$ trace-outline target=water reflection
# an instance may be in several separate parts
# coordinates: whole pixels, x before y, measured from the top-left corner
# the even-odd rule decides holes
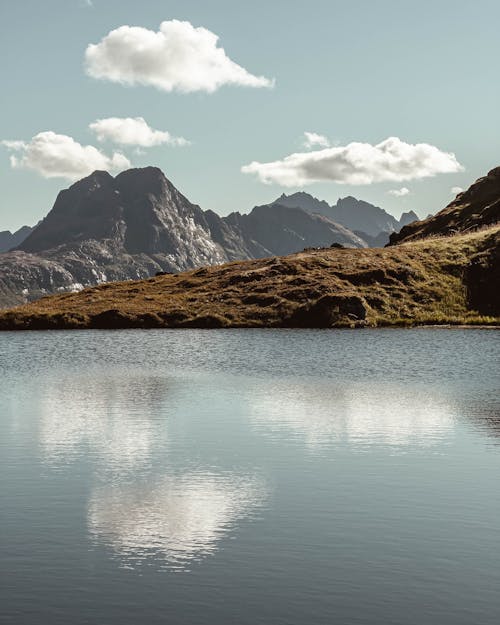
[[[257,430],[280,436],[287,433],[300,438],[313,451],[332,445],[335,441],[346,440],[353,446],[367,446],[381,444],[403,447],[408,446],[430,446],[443,441],[454,428],[454,409],[449,400],[434,390],[410,389],[403,386],[383,385],[374,386],[322,384],[302,384],[291,386],[285,383],[269,385],[251,397],[251,419]]]
[[[158,417],[169,391],[167,380],[157,377],[117,375],[104,377],[71,377],[49,381],[40,400],[40,424],[39,439],[43,458],[52,466],[66,464],[79,456],[88,455],[104,469],[119,473],[138,469],[147,466],[151,458],[153,446],[160,441],[164,447],[166,438],[166,420]]]
[[[264,481],[256,476],[241,476],[209,472],[167,476],[152,483],[112,485],[103,486],[95,490],[89,504],[88,521],[90,530],[96,541],[104,541],[120,558],[122,562],[131,566],[151,556],[160,558],[169,568],[184,569],[193,561],[215,552],[222,537],[226,535],[236,521],[248,516],[266,500],[266,489]]]
[[[472,398],[472,401],[469,401],[467,407],[467,416],[472,425],[482,433],[494,439],[496,444],[500,443],[500,411],[498,405],[498,393],[494,393],[491,397],[482,392],[480,398]]]

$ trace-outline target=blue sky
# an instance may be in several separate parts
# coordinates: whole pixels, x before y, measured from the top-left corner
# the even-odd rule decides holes
[[[499,138],[500,82],[498,78],[500,2],[485,0],[465,3],[443,0],[411,2],[395,1],[237,1],[78,0],[0,0],[2,104],[0,139],[28,142],[44,130],[69,137],[83,145],[92,145],[108,155],[117,150],[135,166],[157,165],[190,200],[222,214],[251,207],[302,188],[331,203],[348,194],[370,201],[397,215],[413,208],[422,217],[443,207],[452,199],[452,187],[465,187],[500,162]],[[89,76],[84,70],[84,54],[88,44],[97,44],[111,31],[127,24],[157,32],[161,21],[183,20],[216,34],[228,57],[251,75],[275,80],[274,88],[225,84],[215,91],[169,92],[150,86],[129,86]],[[243,173],[240,168],[253,162],[279,164],[290,154],[309,151],[303,145],[305,130],[326,136],[335,148],[356,142],[377,146],[389,137],[397,137],[405,144],[429,144],[445,154],[453,153],[462,170],[418,179],[387,180],[376,178],[368,184],[324,180],[285,187],[279,174],[271,184],[264,184],[257,173]],[[0,207],[0,230],[34,223],[49,211],[58,191],[72,182],[64,178],[47,178],[31,168],[12,167],[8,157],[24,154],[2,145],[0,149],[2,196]],[[158,145],[146,147],[100,144],[89,126],[95,119],[143,117],[150,127],[190,140],[190,146]],[[405,196],[390,195],[389,191],[409,190]],[[317,144],[310,151],[325,149]]]

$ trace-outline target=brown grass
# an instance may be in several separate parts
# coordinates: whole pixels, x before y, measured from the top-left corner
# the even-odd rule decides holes
[[[103,284],[80,292],[56,295],[0,313],[0,329],[80,328],[91,327],[276,327],[290,326],[311,327],[403,326],[419,324],[466,324],[497,325],[500,321],[498,316],[486,315],[470,307],[465,273],[472,257],[499,244],[500,227],[496,227],[456,237],[427,239],[382,249],[323,249],[299,253],[290,256],[238,262],[198,269],[180,274],[160,276],[145,280]]]

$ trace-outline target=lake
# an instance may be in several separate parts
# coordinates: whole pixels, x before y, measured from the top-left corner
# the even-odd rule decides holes
[[[29,332],[0,334],[0,622],[10,624],[91,625],[234,625],[483,625],[500,623],[500,332],[480,329],[348,330],[201,330]]]

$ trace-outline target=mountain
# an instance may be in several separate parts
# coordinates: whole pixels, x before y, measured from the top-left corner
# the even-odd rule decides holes
[[[0,231],[0,253],[8,251],[16,247],[22,243],[33,230],[35,228],[28,226],[24,226],[19,229],[13,233],[9,231]]]
[[[349,327],[427,324],[500,324],[500,167],[479,180],[433,217],[408,226],[402,245],[391,245],[382,249],[350,248],[307,249],[291,255],[234,262],[220,266],[206,266],[180,274],[155,276],[144,280],[94,286],[79,293],[57,294],[0,315],[0,330],[33,329],[140,327]],[[88,193],[77,194],[67,209],[83,220],[72,232],[76,242],[88,251],[110,239],[117,247],[107,261],[123,268],[126,244],[131,263],[159,257],[163,252],[157,253],[158,239],[163,237],[161,223],[168,217],[174,225],[187,220],[193,233],[199,228],[204,233],[195,242],[206,255],[205,241],[211,240],[214,254],[232,254],[244,244],[248,253],[263,254],[274,241],[265,228],[276,227],[295,245],[305,242],[303,224],[327,227],[333,235],[337,226],[323,216],[277,204],[255,208],[248,216],[235,213],[224,219],[191,205],[159,171],[150,169],[123,173],[115,179],[96,175],[79,183]],[[69,261],[82,262],[73,247],[64,267],[49,258],[69,244],[64,244],[41,257],[19,249],[1,258],[17,256],[17,279],[21,266],[42,280],[41,272],[53,272],[43,288],[57,290],[57,283],[76,275]],[[81,229],[88,226],[78,201],[87,202],[94,191],[101,195],[98,179],[120,193],[138,175],[140,179],[126,198],[109,207],[110,200],[101,205],[105,215],[101,223],[89,204],[87,208],[96,218],[90,230],[101,242],[89,241]],[[159,221],[143,225],[139,241],[134,231],[127,240],[127,229],[142,214]],[[57,223],[49,213],[43,225],[54,244],[58,242]],[[29,249],[37,249],[36,231],[23,245]],[[100,267],[94,255],[85,265],[91,272]],[[129,254],[136,246],[148,247],[150,254]],[[281,228],[284,214],[291,228]],[[143,176],[146,182],[143,192],[138,192]],[[0,293],[6,292],[1,272]],[[68,194],[63,192],[57,201],[66,201]],[[179,226],[175,236],[187,236]],[[115,217],[108,219],[108,207]],[[129,210],[136,219],[130,222]]]
[[[175,272],[201,266],[218,264],[232,260],[255,258],[296,252],[308,246],[315,247],[339,243],[345,246],[361,247],[367,244],[352,232],[323,216],[311,214],[301,209],[276,206],[254,208],[249,215],[233,214],[223,219],[212,211],[204,211],[182,195],[157,167],[126,170],[115,177],[106,172],[97,171],[60,192],[51,211],[17,248],[0,256],[0,305],[8,306],[35,299],[52,292],[76,290],[101,282],[151,277],[160,271]]]
[[[333,243],[338,243],[347,247],[367,247],[365,241],[343,226],[322,215],[308,212],[300,208],[287,207],[278,203],[256,207],[248,214],[233,213],[222,219],[238,233],[246,241],[257,241],[267,252],[263,254],[253,253],[252,257],[260,257],[274,255],[286,255],[292,251],[296,252],[308,247],[328,247]]]
[[[370,237],[376,237],[382,232],[390,233],[399,231],[401,227],[419,218],[413,211],[403,213],[399,221],[383,209],[362,200],[349,196],[339,199],[335,205],[330,205],[326,202],[318,199],[305,192],[298,192],[290,195],[282,194],[275,202],[284,206],[301,208],[309,212],[323,215],[353,231],[360,233],[365,233]]]
[[[391,235],[390,242],[394,244],[430,236],[442,236],[476,229],[494,224],[500,221],[500,167],[493,169],[484,177],[480,178],[465,191],[458,194],[454,200],[438,213],[430,216],[424,220],[415,222],[402,228],[400,232]]]
[[[381,231],[378,235],[374,236],[369,235],[365,232],[355,230],[354,233],[365,241],[368,247],[385,247],[389,242],[391,233],[386,231]]]

